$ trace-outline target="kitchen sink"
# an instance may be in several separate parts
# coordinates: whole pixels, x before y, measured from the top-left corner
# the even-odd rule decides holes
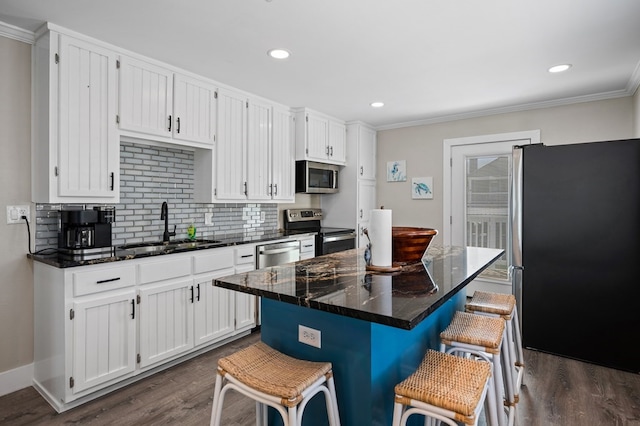
[[[169,252],[180,250],[186,250],[209,246],[221,245],[223,244],[220,240],[198,239],[194,240],[185,239],[181,240],[174,240],[167,242],[158,241],[154,242],[134,243],[116,247],[120,250],[125,250],[134,254],[145,254]]]

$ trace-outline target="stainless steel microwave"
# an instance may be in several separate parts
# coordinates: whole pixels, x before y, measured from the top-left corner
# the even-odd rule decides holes
[[[334,193],[338,192],[338,176],[339,166],[330,164],[302,160],[296,162],[296,180],[295,185],[297,193],[321,194]]]

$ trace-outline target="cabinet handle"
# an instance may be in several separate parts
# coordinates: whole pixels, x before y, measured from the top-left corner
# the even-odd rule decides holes
[[[179,135],[180,131],[180,117],[177,117],[176,120],[176,131]]]
[[[255,256],[252,254],[246,254],[248,255],[241,255],[241,258],[247,258]]]
[[[245,180],[244,185],[244,195],[247,196],[248,192],[247,186],[247,182]]]
[[[135,319],[135,299],[132,299],[131,302],[132,309],[131,318],[134,319]]]
[[[278,196],[276,195],[278,195],[278,185],[276,184],[274,184],[275,191],[274,195]]]
[[[115,277],[117,278],[113,278],[102,280],[96,281],[96,284],[101,284],[110,282],[117,281],[121,279],[120,277]]]
[[[190,301],[192,303],[194,303],[194,286],[191,286],[190,289],[191,294]]]
[[[200,284],[197,284],[197,293],[196,300],[199,301],[200,301]]]
[[[360,166],[360,174],[362,177],[363,173],[363,166]]]
[[[168,120],[168,131],[171,132],[172,121],[172,117],[173,116],[169,115]]]
[[[330,156],[333,156],[333,148],[331,145],[330,150]]]
[[[363,218],[363,211],[364,210],[360,209],[360,218]]]
[[[326,149],[325,149],[327,157],[329,154],[329,146],[326,146]]]
[[[269,184],[268,189],[268,193],[271,197],[273,194],[273,184]]]
[[[110,178],[111,182],[110,189],[112,192],[114,189],[114,174],[112,171],[110,174]]]

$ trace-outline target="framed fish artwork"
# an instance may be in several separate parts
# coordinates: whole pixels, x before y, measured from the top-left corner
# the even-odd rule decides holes
[[[412,199],[433,199],[433,177],[416,177],[412,179],[412,183],[411,187]]]
[[[392,161],[387,162],[387,182],[403,182],[407,180],[406,169],[406,160],[398,160]]]

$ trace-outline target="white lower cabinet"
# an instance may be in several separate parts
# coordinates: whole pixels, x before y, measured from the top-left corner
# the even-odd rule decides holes
[[[34,302],[35,324],[33,385],[58,412],[65,411],[200,352],[224,343],[249,332],[256,324],[256,297],[213,286],[213,280],[218,277],[255,269],[255,243],[103,264],[66,268],[59,268],[40,262],[34,262]]]
[[[136,297],[134,288],[123,290],[106,292],[102,295],[77,298],[73,303],[73,372],[70,378],[70,389],[75,394],[111,381],[133,372],[136,366],[136,313],[135,301]]]

